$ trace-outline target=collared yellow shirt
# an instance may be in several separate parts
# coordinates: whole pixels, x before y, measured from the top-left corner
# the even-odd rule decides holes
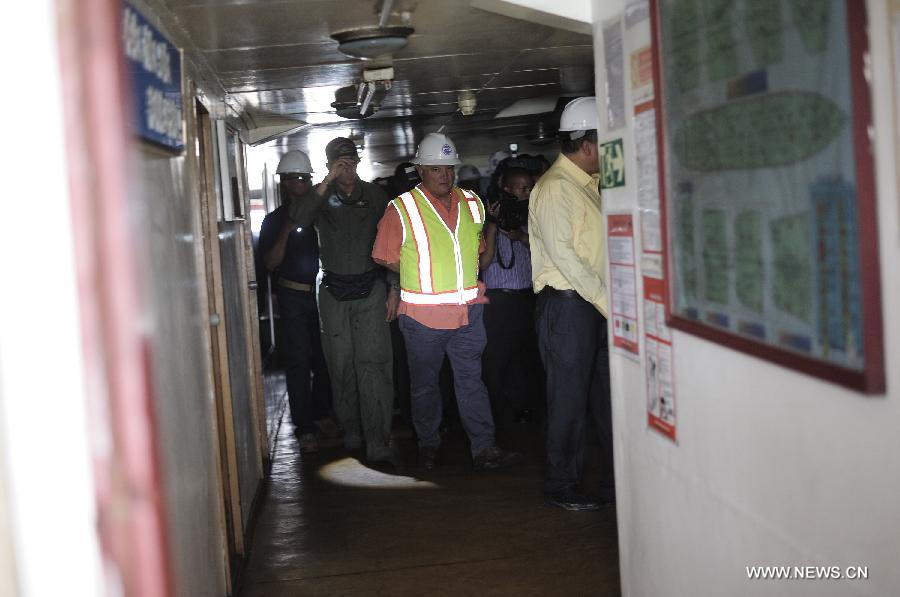
[[[538,292],[547,285],[560,290],[574,289],[582,297],[594,305],[604,316],[608,317],[608,293],[605,279],[606,239],[597,175],[589,175],[561,153],[557,160],[539,181],[531,193],[528,217],[534,291]]]

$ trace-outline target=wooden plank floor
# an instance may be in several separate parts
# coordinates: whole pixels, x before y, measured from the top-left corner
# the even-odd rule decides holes
[[[241,580],[241,597],[413,595],[619,596],[619,583],[615,509],[593,512],[568,512],[544,506],[541,497],[541,442],[537,425],[519,424],[505,437],[505,445],[525,450],[527,461],[512,469],[496,472],[473,472],[461,431],[449,433],[440,466],[428,473],[417,469],[415,445],[411,439],[397,439],[403,464],[396,466],[367,467],[361,456],[340,448],[324,449],[312,457],[300,457],[290,423],[285,421],[279,433],[271,477],[263,495],[247,566]]]

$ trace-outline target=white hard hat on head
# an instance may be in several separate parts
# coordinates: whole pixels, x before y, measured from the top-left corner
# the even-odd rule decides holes
[[[511,154],[504,150],[500,150],[493,153],[489,159],[488,167],[485,173],[489,176],[493,175],[499,164],[504,160],[512,156]]]
[[[430,165],[453,166],[462,164],[461,160],[459,159],[455,145],[451,139],[442,133],[428,133],[419,144],[416,156],[410,161],[414,164],[419,165]]]
[[[310,160],[306,153],[298,150],[293,150],[284,154],[280,160],[276,172],[278,174],[296,173],[305,174],[311,174],[314,172],[312,168]]]
[[[469,164],[465,164],[460,167],[457,172],[457,179],[461,181],[468,180],[473,180],[480,179],[481,175],[477,167]]]
[[[598,117],[596,101],[596,96],[585,97],[577,98],[569,102],[563,110],[560,119],[559,132],[568,132],[577,131],[583,133],[569,136],[574,139],[580,138],[585,131],[594,130],[598,129]]]

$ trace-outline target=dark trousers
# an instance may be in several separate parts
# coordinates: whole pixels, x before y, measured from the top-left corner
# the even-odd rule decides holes
[[[345,431],[345,445],[350,447],[364,438],[368,457],[373,459],[381,456],[390,445],[394,397],[392,351],[390,330],[386,321],[386,291],[384,283],[376,282],[368,296],[355,300],[339,301],[323,284],[319,289],[319,308],[322,324],[323,348],[332,383],[334,412]]]
[[[441,444],[439,430],[442,412],[442,401],[439,386],[439,377],[445,353],[451,363],[457,402],[462,423],[471,443],[471,451],[473,456],[494,445],[494,427],[487,391],[481,378],[481,360],[486,341],[482,315],[483,305],[471,305],[468,310],[469,323],[461,328],[449,330],[429,328],[404,315],[400,315],[400,329],[403,334],[408,354],[413,422],[418,438],[419,445],[423,447],[437,447]]]
[[[328,416],[331,403],[331,386],[322,350],[318,312],[314,293],[279,287],[277,291],[279,311],[279,323],[280,337],[277,345],[281,363],[285,370],[288,395],[292,421],[300,434],[315,433],[314,421]]]
[[[487,294],[491,302],[485,306],[484,317],[487,341],[483,359],[483,377],[490,396],[495,423],[499,425],[523,410],[534,410],[543,397],[542,387],[544,382],[543,369],[540,358],[534,324],[535,310],[535,297],[529,288],[523,292],[508,292],[488,289]]]
[[[403,419],[408,425],[412,426],[409,367],[405,342],[399,326],[399,317],[390,323],[393,358],[394,402],[395,408],[399,409]],[[443,423],[446,427],[450,423],[458,420],[453,384],[452,370],[448,361],[445,357],[439,376],[439,383],[443,406]]]
[[[542,291],[537,298],[536,319],[540,350],[547,377],[547,458],[544,490],[549,493],[580,487],[583,468],[587,411],[589,406],[597,425],[601,455],[601,494],[606,498],[614,496],[614,488],[608,346],[606,318],[592,305],[579,297],[568,297]]]
[[[399,328],[399,321],[395,318],[389,325],[390,329],[393,358],[394,407],[399,409],[403,418],[407,423],[411,424],[410,405],[410,383],[406,349],[402,334]]]

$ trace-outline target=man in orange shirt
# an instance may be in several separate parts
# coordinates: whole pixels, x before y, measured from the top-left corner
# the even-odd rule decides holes
[[[473,192],[454,187],[454,168],[461,163],[451,140],[441,133],[430,133],[423,138],[413,162],[423,183],[392,200],[379,224],[372,255],[376,262],[400,273],[399,325],[406,343],[409,362],[413,422],[418,438],[420,462],[425,469],[434,468],[440,445],[441,397],[439,389],[439,374],[445,353],[453,367],[455,391],[462,421],[471,443],[471,451],[476,470],[493,469],[517,463],[522,456],[496,447],[489,397],[481,378],[481,360],[486,338],[482,316],[484,300],[477,281],[480,253],[484,250],[481,234],[485,213],[480,198]]]

